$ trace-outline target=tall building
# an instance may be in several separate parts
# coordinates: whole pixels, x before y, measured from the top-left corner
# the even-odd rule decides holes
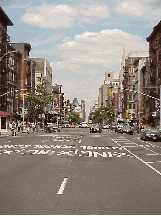
[[[35,62],[36,66],[35,71],[35,88],[37,84],[45,82],[43,83],[45,83],[45,87],[48,92],[51,92],[52,88],[52,69],[50,63],[46,60],[48,59],[42,58],[30,58],[31,60]]]
[[[120,116],[120,118],[122,118],[123,108],[123,84],[124,76],[125,60],[125,45],[123,48],[122,58],[121,67],[119,75],[119,81],[118,96],[118,112]]]
[[[141,101],[141,83],[142,79],[141,74],[141,69],[143,65],[144,61],[146,61],[146,60],[148,56],[148,52],[130,52],[128,56],[125,61],[124,73],[123,88],[124,88],[123,93],[124,97],[123,98],[123,118],[130,120],[139,115],[140,115],[139,111],[138,110],[139,105],[138,101]]]

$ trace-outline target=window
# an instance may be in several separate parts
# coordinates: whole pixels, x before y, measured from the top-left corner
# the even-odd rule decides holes
[[[131,104],[129,104],[129,109],[131,109]]]
[[[161,52],[159,52],[158,55],[158,62],[161,62]]]
[[[133,109],[135,109],[135,104],[133,104]]]
[[[110,77],[110,74],[108,74],[108,77]]]
[[[40,82],[41,82],[41,78],[39,77],[37,77],[37,81]]]
[[[161,47],[161,38],[159,38],[159,44]]]

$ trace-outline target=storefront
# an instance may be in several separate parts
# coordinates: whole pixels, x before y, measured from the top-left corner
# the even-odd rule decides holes
[[[9,115],[9,113],[4,111],[0,111],[0,130],[5,131],[7,131],[9,128],[9,122],[11,117],[12,117],[10,113]]]

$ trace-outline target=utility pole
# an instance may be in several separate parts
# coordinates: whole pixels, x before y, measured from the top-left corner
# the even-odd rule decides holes
[[[160,130],[161,128],[161,84],[160,86]]]

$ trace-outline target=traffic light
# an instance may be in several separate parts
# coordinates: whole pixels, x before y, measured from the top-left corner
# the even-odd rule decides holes
[[[15,99],[18,99],[18,93],[15,93]]]
[[[129,112],[127,108],[126,110],[126,119],[130,118],[129,117]]]
[[[25,94],[25,98],[26,100],[29,96],[29,93],[27,91]]]

